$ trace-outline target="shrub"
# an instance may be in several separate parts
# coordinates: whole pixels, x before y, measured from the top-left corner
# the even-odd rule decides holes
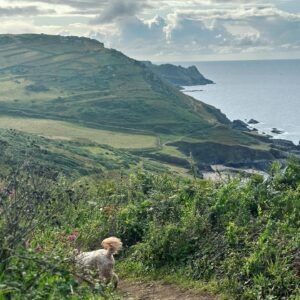
[[[292,160],[285,169],[278,164],[274,165],[268,178],[255,175],[249,179],[235,179],[229,182],[215,183],[209,181],[184,179],[168,175],[155,175],[140,171],[127,177],[115,179],[84,179],[71,183],[64,178],[57,179],[33,178],[26,172],[1,185],[0,256],[0,282],[3,295],[19,298],[22,293],[30,300],[54,296],[59,298],[76,297],[86,299],[105,295],[109,298],[109,292],[88,273],[80,285],[77,279],[77,270],[72,261],[74,249],[89,250],[98,249],[102,239],[113,235],[121,238],[125,249],[122,253],[122,273],[141,276],[159,274],[167,276],[178,270],[190,281],[217,281],[219,291],[226,291],[231,299],[295,299],[299,298],[300,189],[299,164]],[[30,248],[25,245],[29,240]]]

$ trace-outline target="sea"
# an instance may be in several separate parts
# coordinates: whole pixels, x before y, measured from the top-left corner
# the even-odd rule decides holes
[[[251,119],[258,120],[258,124],[253,125],[259,132],[269,134],[275,138],[279,138],[293,141],[297,146],[300,140],[300,60],[263,60],[259,61],[237,61],[199,62],[179,63],[184,66],[196,65],[200,72],[207,78],[213,80],[216,84],[201,86],[194,86],[184,87],[184,93],[204,102],[212,105],[220,109],[229,119],[234,120],[238,119],[247,122]],[[273,128],[281,130],[283,134],[275,134],[271,132]]]

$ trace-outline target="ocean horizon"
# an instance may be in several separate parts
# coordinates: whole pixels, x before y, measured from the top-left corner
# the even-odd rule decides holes
[[[230,120],[234,120],[238,119],[247,122],[251,119],[256,119],[259,123],[252,126],[260,131],[271,135],[275,138],[290,140],[297,144],[300,142],[300,120],[299,116],[300,108],[300,59],[296,60],[260,60],[238,61],[183,62],[177,64],[184,66],[196,65],[200,72],[207,78],[213,80],[216,84],[197,86],[193,86],[185,87],[183,92],[195,98],[220,109]],[[276,134],[272,133],[273,128],[281,130],[283,134]]]

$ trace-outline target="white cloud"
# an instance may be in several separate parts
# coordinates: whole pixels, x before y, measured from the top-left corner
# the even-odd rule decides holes
[[[9,33],[13,34],[30,33],[36,33],[36,29],[32,22],[25,21],[21,20],[7,20],[3,22],[1,22],[0,30],[0,34],[4,34]]]
[[[106,5],[101,13],[95,18],[91,20],[91,24],[111,23],[112,22],[119,18],[134,16],[145,8],[150,6],[144,1],[128,0],[110,0],[110,2]]]
[[[31,16],[49,14],[54,14],[55,12],[56,11],[52,9],[44,10],[39,8],[35,6],[19,6],[7,7],[5,6],[1,7],[0,5],[0,16],[3,17],[22,16]]]
[[[229,55],[234,56],[238,59],[241,53],[251,53],[254,57],[256,53],[269,57],[270,53],[284,53],[288,59],[290,53],[298,52],[300,58],[300,13],[296,11],[286,11],[278,7],[288,6],[293,0],[167,0],[11,0],[0,0],[1,32],[19,33],[24,32],[39,32],[55,34],[67,34],[88,36],[104,41],[106,45],[117,48],[132,56],[142,59],[154,58],[164,60],[171,59],[175,57],[185,59],[192,57],[202,58],[209,54],[220,60]],[[51,18],[42,15],[46,12],[51,13]]]

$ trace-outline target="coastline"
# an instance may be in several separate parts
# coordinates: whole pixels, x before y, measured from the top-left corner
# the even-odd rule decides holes
[[[277,126],[279,124],[269,124],[265,121],[258,120],[256,124],[252,124],[248,122],[253,118],[256,119],[255,112],[254,111],[252,116],[246,119],[241,117],[234,118],[236,120],[241,121],[247,124],[248,128],[253,131],[257,131],[258,133],[275,140],[284,140],[292,143],[297,147],[300,143],[300,133],[292,133],[284,128]],[[205,103],[215,105],[206,100],[205,97],[199,97],[199,92],[205,92],[203,84],[198,86],[184,86],[181,91],[183,93]],[[233,119],[227,116],[233,123]],[[299,135],[299,138],[295,137],[295,136]]]
[[[300,60],[278,60],[274,61],[265,61],[203,62],[191,62],[184,65],[193,64],[205,75],[217,84],[204,86],[190,86],[185,88],[189,90],[195,90],[202,89],[204,92],[193,92],[187,94],[193,97],[220,109],[231,120],[240,120],[245,121],[254,118],[261,122],[256,127],[261,133],[265,132],[274,136],[274,139],[284,139],[293,141],[297,146],[300,140],[300,121],[299,117],[300,105],[299,99],[300,91]],[[282,134],[276,135],[271,133],[274,127],[285,132]]]

